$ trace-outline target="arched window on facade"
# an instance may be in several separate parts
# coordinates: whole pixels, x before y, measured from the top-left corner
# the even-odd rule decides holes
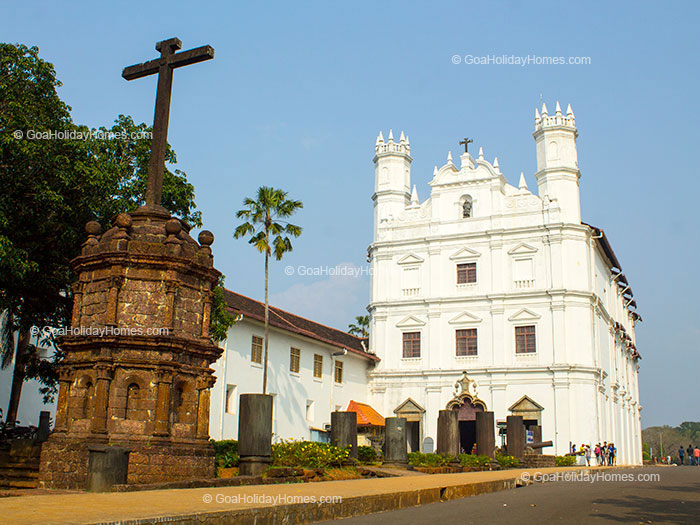
[[[138,419],[137,415],[138,407],[138,403],[140,388],[137,383],[130,383],[127,389],[125,408],[125,419]]]
[[[462,218],[471,218],[473,213],[473,202],[471,198],[472,197],[467,196],[464,200],[464,201],[462,205]]]

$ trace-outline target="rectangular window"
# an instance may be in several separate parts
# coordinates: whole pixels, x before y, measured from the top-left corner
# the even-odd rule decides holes
[[[312,400],[307,400],[306,405],[306,420],[309,421],[313,421],[314,417],[314,401]]]
[[[323,370],[323,356],[319,355],[320,354],[315,354],[314,357],[314,362],[313,373],[315,378],[322,378]]]
[[[295,373],[299,373],[300,369],[300,349],[292,347],[290,350],[290,371]]]
[[[236,392],[237,386],[229,384],[226,387],[226,412],[230,414],[234,414],[236,410]]]
[[[339,384],[342,384],[343,380],[343,362],[341,361],[336,361],[335,364],[335,382]]]
[[[408,332],[403,334],[403,358],[420,358],[420,332]]]
[[[456,356],[477,356],[477,329],[464,329],[462,330],[456,330]]]
[[[262,364],[263,350],[263,338],[256,336],[252,336],[251,353],[251,361],[255,363]]]
[[[516,344],[516,353],[536,353],[536,344],[535,325],[531,326],[521,326],[515,328]]]
[[[476,263],[466,263],[462,264],[457,264],[457,284],[461,284],[476,283]]]

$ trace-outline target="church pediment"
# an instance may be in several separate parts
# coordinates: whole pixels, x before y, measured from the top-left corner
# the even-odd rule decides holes
[[[447,321],[451,324],[471,324],[478,323],[482,321],[482,319],[466,311],[461,313],[449,321]]]
[[[537,248],[525,243],[521,243],[517,245],[517,246],[507,252],[511,255],[520,255],[533,254],[537,252]]]
[[[410,413],[424,413],[426,410],[419,405],[414,400],[409,397],[395,409],[393,412],[398,415]]]
[[[510,321],[519,321],[532,320],[536,320],[541,318],[541,316],[530,310],[526,308],[525,307],[507,319]]]
[[[533,412],[540,411],[544,410],[544,408],[526,395],[524,395],[521,399],[511,406],[508,410],[512,412]]]
[[[424,259],[414,254],[409,254],[401,258],[397,263],[397,264],[402,265],[419,264],[425,261],[424,260]]]
[[[423,327],[426,323],[418,318],[414,316],[408,316],[396,324],[396,327],[401,328]]]
[[[463,247],[463,248],[459,250],[450,256],[450,260],[466,260],[478,258],[482,254],[472,249],[467,247]]]

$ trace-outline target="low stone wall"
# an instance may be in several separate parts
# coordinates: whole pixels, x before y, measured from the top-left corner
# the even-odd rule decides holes
[[[555,456],[551,455],[529,454],[525,454],[520,462],[520,466],[524,468],[540,468],[555,467]]]
[[[121,443],[112,443],[112,445],[122,447],[130,451],[127,480],[128,484],[149,484],[192,479],[215,478],[215,454],[213,448],[209,443],[199,444],[180,444],[168,446],[160,446],[141,443]],[[75,440],[52,439],[43,444],[41,455],[41,467],[39,479],[43,488],[82,489],[86,488],[89,452],[88,447],[99,443]]]

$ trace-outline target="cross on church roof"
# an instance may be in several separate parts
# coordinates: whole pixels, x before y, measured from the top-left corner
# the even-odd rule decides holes
[[[182,42],[177,38],[172,38],[157,43],[155,47],[162,54],[159,58],[124,68],[122,75],[126,80],[132,80],[151,75],[158,74],[158,81],[155,108],[151,150],[146,197],[146,207],[153,208],[160,206],[161,202],[169,117],[173,69],[214,58],[214,49],[207,45],[198,48],[176,53],[182,46]]]
[[[463,140],[459,142],[460,145],[464,145],[465,151],[465,153],[468,153],[468,144],[473,143],[473,140],[469,138],[464,138]]]

